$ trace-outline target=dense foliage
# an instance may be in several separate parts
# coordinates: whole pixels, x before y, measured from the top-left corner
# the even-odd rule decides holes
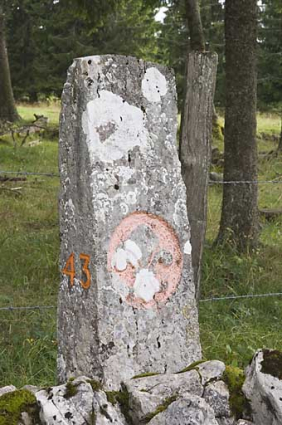
[[[92,54],[101,54],[112,53],[138,56],[148,60],[164,63],[175,68],[177,80],[180,104],[183,96],[183,84],[185,72],[185,61],[189,44],[189,34],[185,12],[185,0],[112,0],[105,2],[94,0],[41,0],[14,0],[9,2],[5,0],[7,27],[7,38],[11,72],[15,98],[20,99],[26,97],[31,100],[35,100],[41,95],[47,96],[54,95],[59,96],[66,76],[66,70],[74,57]],[[264,110],[267,105],[276,108],[282,100],[282,6],[280,0],[263,0],[260,7],[259,22],[258,57],[258,81],[259,107]],[[216,106],[224,106],[224,82],[225,78],[224,61],[224,6],[221,0],[200,0],[201,14],[207,50],[217,51],[219,60],[215,101]],[[163,23],[156,22],[154,18],[159,6],[167,6],[167,12]]]
[[[73,58],[86,55],[113,53],[138,56],[148,60],[155,59],[157,46],[156,39],[159,24],[154,20],[155,8],[152,2],[145,3],[141,0],[131,0],[115,2],[115,7],[109,7],[108,2],[99,2],[99,4],[107,3],[108,7],[96,8],[94,1],[79,2],[67,0],[56,1],[52,0],[36,1],[38,0],[15,0],[7,6],[7,37],[11,72],[15,97],[18,99],[25,98],[36,101],[39,95],[60,95],[66,76],[66,71],[72,62]]]
[[[258,93],[261,109],[267,109],[277,107],[282,101],[282,5],[281,0],[263,0],[260,16],[259,37],[258,80]]]

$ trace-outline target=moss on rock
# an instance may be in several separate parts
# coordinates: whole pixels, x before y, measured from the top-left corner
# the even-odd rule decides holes
[[[91,424],[92,425],[96,425],[97,419],[96,414],[93,408],[90,418]]]
[[[89,379],[88,381],[87,379],[87,384],[88,382],[91,386],[93,391],[95,392],[103,389],[102,385],[99,381],[91,379]]]
[[[76,395],[78,391],[77,387],[70,381],[68,381],[66,385],[66,391],[63,398],[68,399]]]
[[[17,425],[23,412],[27,412],[32,419],[32,423],[37,425],[40,423],[39,418],[39,410],[36,399],[35,395],[27,390],[24,389],[11,392],[5,394],[0,397],[0,425]]]
[[[118,403],[120,407],[120,409],[126,420],[129,425],[132,424],[132,419],[130,414],[129,399],[129,394],[126,388],[124,388],[123,391],[107,391],[105,392],[107,397],[108,402],[109,402],[114,405]]]
[[[144,422],[145,423],[149,423],[155,416],[164,411],[168,408],[170,404],[177,400],[177,396],[175,395],[165,399],[163,403],[157,407],[155,411],[148,414],[145,419]]]
[[[200,361],[196,361],[192,363],[188,366],[182,370],[176,373],[178,373],[179,374],[187,372],[193,370],[198,370],[197,366],[207,361],[205,360],[198,360]]]
[[[261,367],[262,365],[261,371],[262,373],[272,375],[272,376],[277,378],[282,381],[282,352],[281,352],[277,350],[270,350],[264,349],[263,352],[263,360],[261,363]]]
[[[148,377],[153,376],[160,375],[160,373],[154,372],[145,372],[145,373],[133,376],[131,379],[136,379]]]
[[[108,402],[112,404],[113,405],[117,404],[118,402],[119,392],[117,391],[105,391],[105,392]]]
[[[223,375],[223,380],[228,387],[230,395],[229,402],[231,411],[235,418],[239,419],[243,416],[243,412],[249,412],[249,404],[242,390],[245,379],[244,371],[237,367],[226,366]]]

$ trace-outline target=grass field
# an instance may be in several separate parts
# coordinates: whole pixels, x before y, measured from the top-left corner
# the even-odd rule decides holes
[[[0,183],[0,240],[1,250],[0,273],[0,307],[40,305],[55,306],[59,281],[58,261],[59,239],[57,201],[59,182],[58,178],[29,176],[26,180]],[[218,231],[221,204],[222,190],[221,186],[212,186],[209,193],[208,228],[203,267],[202,286],[202,298],[281,291],[282,259],[282,220],[261,223],[261,244],[258,251],[240,257],[229,249],[213,248],[212,243]],[[245,366],[257,348],[268,347],[281,349],[282,297],[272,297],[246,300],[201,302],[199,309],[203,354],[206,359],[217,358],[229,364],[241,367]],[[56,312],[54,308],[43,310],[18,310],[14,311],[0,310],[0,385],[13,384],[20,387],[25,384],[50,385],[56,383]],[[15,148],[5,138],[0,144],[0,169],[4,170],[57,173],[58,141],[44,140],[38,146]],[[259,151],[270,151],[276,148],[276,141],[264,135],[278,134],[280,130],[279,117],[258,115]],[[259,189],[259,206],[274,208],[282,207],[282,184],[260,184]],[[259,158],[259,180],[282,179],[282,155],[277,157]],[[31,120],[34,113],[47,115],[52,125],[58,124],[59,105],[28,106],[20,105],[18,110],[25,120]],[[222,142],[217,144],[222,148]]]

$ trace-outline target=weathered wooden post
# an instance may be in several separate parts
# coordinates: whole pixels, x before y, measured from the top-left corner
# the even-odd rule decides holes
[[[63,92],[60,137],[60,165],[61,179],[60,214],[62,279],[59,296],[58,317],[58,337],[59,341],[58,372],[60,381],[81,374],[101,379],[108,388],[118,388],[121,381],[143,372],[176,372],[201,357],[191,255],[190,232],[186,209],[186,195],[175,144],[177,121],[176,97],[174,77],[167,68],[128,57],[107,55],[76,59],[70,68]]]
[[[209,179],[211,150],[212,128],[213,104],[216,78],[217,62],[217,54],[209,52],[196,52],[189,53],[187,61],[186,84],[186,93],[182,118],[180,149],[180,158],[182,166],[182,174],[186,186],[187,196],[187,205],[189,221],[191,228],[191,242],[193,247],[192,260],[194,275],[194,280],[196,291],[196,297],[199,298],[200,292],[200,271],[206,230],[207,214],[208,183]]]

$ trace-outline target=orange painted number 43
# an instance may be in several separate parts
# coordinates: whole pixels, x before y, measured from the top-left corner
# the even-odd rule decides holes
[[[89,268],[88,268],[90,260],[90,256],[82,253],[78,256],[83,262],[82,266],[82,270],[86,278],[86,280],[80,280],[80,284],[84,289],[88,289],[91,283],[91,276]],[[67,260],[64,268],[62,271],[62,273],[70,277],[70,282],[71,288],[74,284],[74,280],[76,272],[75,273],[75,268],[74,253],[72,253]]]

